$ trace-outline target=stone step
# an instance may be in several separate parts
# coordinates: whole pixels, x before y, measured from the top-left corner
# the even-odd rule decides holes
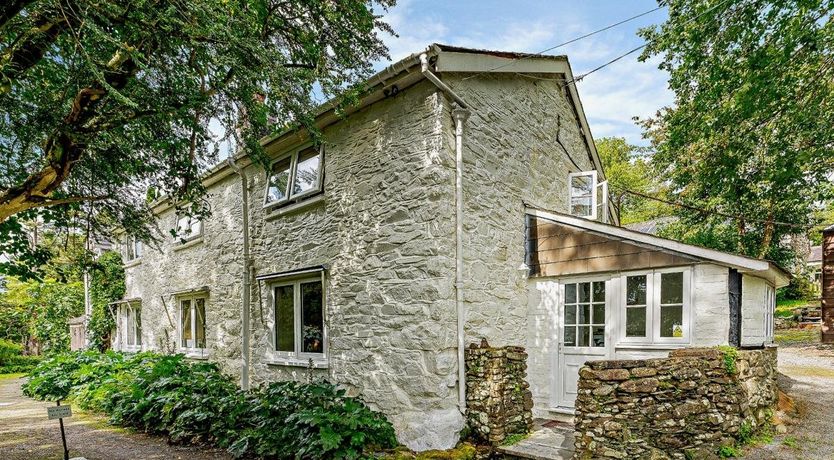
[[[496,450],[506,457],[513,458],[536,460],[568,460],[572,458],[574,453],[573,449],[567,449],[555,446],[536,443],[527,443],[521,442],[512,446],[501,447]]]

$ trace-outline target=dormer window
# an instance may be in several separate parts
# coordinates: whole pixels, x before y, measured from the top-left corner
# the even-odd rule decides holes
[[[603,222],[607,222],[607,206],[608,198],[607,181],[598,182],[598,178],[597,171],[586,171],[584,172],[570,173],[568,178],[569,194],[569,200],[568,207],[570,215],[594,220],[601,216]]]
[[[318,148],[310,146],[296,151],[275,161],[271,167],[264,203],[267,207],[298,200],[321,191],[322,185],[322,154]]]

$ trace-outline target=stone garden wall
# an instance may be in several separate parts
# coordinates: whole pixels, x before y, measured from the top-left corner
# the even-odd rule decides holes
[[[758,350],[743,350],[708,348],[681,349],[671,352],[668,358],[589,362],[580,370],[579,393],[576,402],[576,458],[711,458],[720,446],[733,443],[743,425],[755,429],[768,422],[777,399],[776,374],[776,348],[771,347]]]
[[[474,344],[467,349],[465,354],[466,374],[467,421],[473,437],[476,441],[497,446],[509,436],[528,434],[532,426],[532,396],[526,379],[527,355],[523,348],[510,346],[497,348],[489,347],[484,341],[481,348]]]

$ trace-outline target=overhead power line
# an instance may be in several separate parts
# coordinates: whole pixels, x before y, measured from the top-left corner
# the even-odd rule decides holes
[[[613,28],[639,18],[664,8],[660,6],[644,12],[588,33],[550,47],[541,51],[516,58],[509,62],[490,69],[485,71],[480,72],[462,79],[463,81],[471,79],[483,74],[488,73],[513,65],[518,62],[535,56],[542,56],[543,54],[553,50],[573,43]]]

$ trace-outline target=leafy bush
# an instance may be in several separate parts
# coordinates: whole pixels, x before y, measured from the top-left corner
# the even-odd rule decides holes
[[[396,443],[393,427],[382,414],[372,411],[359,399],[346,396],[345,391],[329,383],[276,382],[248,391],[240,390],[232,378],[221,373],[216,363],[188,363],[182,355],[163,355],[152,353],[125,355],[114,352],[101,353],[87,351],[56,355],[46,360],[34,370],[24,388],[24,393],[35,398],[51,400],[72,398],[80,407],[108,413],[113,423],[139,428],[147,432],[167,434],[173,442],[207,442],[227,449],[235,456],[282,458],[358,458],[367,456],[371,449],[395,447]]]
[[[22,355],[22,346],[7,340],[0,339],[0,374],[17,373],[24,373],[29,371],[35,367],[42,359],[38,356],[32,356]]]
[[[22,346],[7,340],[0,339],[0,365],[4,365],[7,361],[13,358],[22,354]]]

